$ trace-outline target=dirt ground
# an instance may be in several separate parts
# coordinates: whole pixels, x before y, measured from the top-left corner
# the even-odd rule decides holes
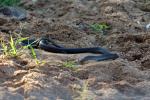
[[[150,100],[150,29],[146,29],[145,26],[150,23],[150,0],[38,0],[34,3],[29,0],[23,0],[22,3],[24,9],[26,9],[28,16],[26,21],[17,21],[5,16],[0,15],[0,23],[1,37],[8,39],[9,37],[9,33],[17,37],[16,33],[23,37],[40,37],[45,36],[50,37],[56,41],[57,43],[66,47],[92,47],[99,46],[104,47],[118,54],[119,58],[115,60],[96,62],[88,62],[84,64],[75,65],[75,69],[65,68],[63,63],[67,61],[75,61],[77,62],[84,57],[91,54],[58,54],[42,51],[44,50],[35,50],[37,54],[37,58],[45,63],[38,65],[35,64],[35,60],[31,57],[29,49],[24,50],[24,53],[17,58],[3,58],[3,55],[0,56],[0,100],[71,100]],[[94,23],[102,23],[100,22],[108,23],[111,27],[104,36],[101,32],[96,32],[90,29],[88,26]]]

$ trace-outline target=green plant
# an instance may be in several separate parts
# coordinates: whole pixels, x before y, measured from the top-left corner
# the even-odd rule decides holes
[[[82,90],[80,93],[81,100],[87,100],[88,94],[88,81],[85,81],[83,85]]]
[[[0,0],[0,6],[17,6],[20,2],[22,0]]]
[[[8,57],[16,57],[21,54],[22,54],[22,51],[27,48],[29,48],[31,50],[31,54],[33,58],[34,59],[35,59],[37,65],[42,64],[44,64],[43,60],[42,62],[37,59],[37,57],[36,53],[34,49],[30,44],[26,46],[23,47],[18,45],[21,45],[19,43],[24,40],[27,40],[29,38],[25,37],[27,38],[23,38],[19,37],[21,38],[15,40],[11,35],[10,37],[10,41],[7,43],[3,41],[5,39],[1,39],[1,43],[3,54]]]
[[[22,38],[14,40],[12,36],[10,34],[10,41],[7,43],[3,41],[5,39],[1,39],[2,50],[4,55],[14,57],[18,56],[24,48],[22,47],[17,48],[18,45],[19,47],[19,42],[23,41],[24,40],[28,38]]]
[[[89,26],[94,30],[92,31],[100,32],[104,33],[105,30],[110,29],[110,26],[105,23],[96,23]]]
[[[63,63],[63,65],[64,67],[74,69],[75,67],[76,66],[74,61],[67,61]]]
[[[32,57],[34,58],[32,59],[35,59],[37,65],[41,64],[41,62],[37,59],[37,55],[34,49],[31,45],[28,45],[29,49],[30,47]]]
[[[16,44],[12,37],[11,35],[10,40],[10,42],[9,42],[11,49],[10,50],[10,54],[14,56],[17,56],[17,52],[18,54],[17,49],[16,47],[17,43]]]
[[[1,39],[1,43],[2,49],[4,55],[8,55],[8,48],[5,42]]]
[[[92,96],[94,97],[89,96],[89,92],[88,85],[89,84],[88,80],[84,81],[83,82],[83,86],[81,87],[81,91],[78,91],[80,95],[80,96],[74,99],[75,100],[96,100],[94,98],[96,97]]]
[[[22,41],[28,39],[26,38],[21,38],[14,40],[12,36],[10,36],[10,40],[9,45],[10,43],[10,47],[9,54],[10,52],[11,56],[15,56],[14,57],[19,55],[20,52],[21,54],[21,52],[24,48],[22,46],[18,48],[16,47],[21,44],[18,44]]]

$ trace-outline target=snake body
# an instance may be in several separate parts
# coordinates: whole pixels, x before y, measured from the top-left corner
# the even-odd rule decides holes
[[[20,43],[24,46],[30,45],[34,48],[38,48],[49,52],[57,53],[70,54],[85,53],[92,53],[97,54],[101,54],[103,55],[93,56],[87,56],[80,61],[80,62],[84,62],[90,60],[101,61],[106,60],[113,59],[113,60],[119,57],[117,54],[110,53],[108,50],[100,47],[84,48],[65,48],[57,44],[51,40],[44,38],[42,38],[37,41],[33,39],[21,41],[23,42]]]

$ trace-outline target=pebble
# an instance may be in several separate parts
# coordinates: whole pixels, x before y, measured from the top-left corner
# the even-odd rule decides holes
[[[146,25],[146,29],[150,29],[150,23]]]

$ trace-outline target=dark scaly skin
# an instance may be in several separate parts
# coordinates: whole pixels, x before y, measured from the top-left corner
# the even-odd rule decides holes
[[[101,54],[103,55],[95,56],[87,56],[80,61],[81,63],[85,63],[83,62],[90,60],[98,61],[102,61],[111,59],[113,60],[118,58],[119,56],[117,54],[113,54],[109,52],[109,51],[105,49],[100,47],[86,48],[65,48],[56,44],[56,43],[51,40],[43,38],[42,38],[38,40],[37,41],[33,39],[31,40],[26,40],[21,42],[22,45],[24,46],[30,44],[33,46],[31,47],[38,48],[39,48],[46,51],[56,53],[72,54],[83,53],[92,53],[97,54]]]

